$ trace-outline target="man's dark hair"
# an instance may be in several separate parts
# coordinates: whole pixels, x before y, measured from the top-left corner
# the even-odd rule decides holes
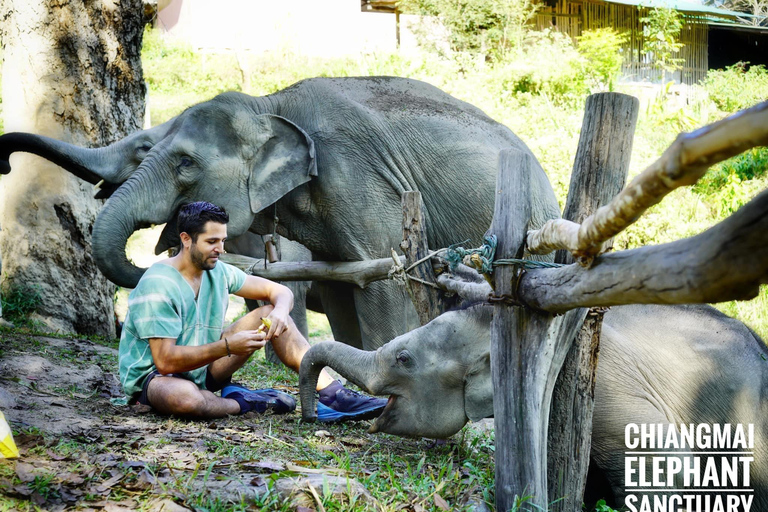
[[[223,224],[227,224],[229,220],[229,216],[223,208],[208,202],[200,201],[184,205],[180,208],[177,220],[177,225],[179,234],[185,232],[191,236],[193,242],[196,242],[199,234],[203,232],[206,223],[211,221]]]

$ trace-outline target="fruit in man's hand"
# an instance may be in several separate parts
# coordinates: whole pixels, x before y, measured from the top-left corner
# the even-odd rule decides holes
[[[261,325],[257,330],[258,331],[267,331],[271,328],[272,324],[272,322],[269,318],[263,317],[261,317],[262,324]]]

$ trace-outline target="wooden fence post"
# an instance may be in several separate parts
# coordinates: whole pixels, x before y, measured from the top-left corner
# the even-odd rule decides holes
[[[499,266],[494,270],[495,308],[491,333],[491,367],[494,390],[494,414],[496,449],[496,506],[499,511],[509,511],[522,497],[531,497],[520,505],[519,510],[539,511],[547,508],[547,432],[551,395],[561,365],[576,332],[583,322],[587,310],[577,309],[556,317],[513,305],[519,273],[513,266]],[[531,212],[529,185],[533,157],[517,150],[505,150],[500,154],[496,193],[496,203],[491,232],[498,237],[496,259],[521,257]]]
[[[408,191],[403,193],[402,199],[403,217],[403,240],[400,245],[402,250],[406,257],[405,267],[407,268],[426,257],[430,254],[427,237],[424,210],[420,191]],[[410,295],[416,309],[421,325],[424,325],[446,311],[442,298],[442,291],[421,282],[408,279],[407,285],[413,291]],[[426,283],[436,284],[431,261],[427,260],[413,268],[409,274]]]
[[[554,512],[570,512],[581,509],[590,455],[594,390],[602,315],[600,311],[593,311],[588,316],[570,349],[556,382],[549,421],[548,465],[548,486],[550,499],[556,500],[550,509]],[[638,98],[618,93],[602,93],[589,96],[586,103],[581,133],[563,218],[579,223],[613,198],[624,186],[628,172],[633,139],[639,106]],[[567,251],[557,251],[556,261],[560,263],[573,263],[573,259]]]

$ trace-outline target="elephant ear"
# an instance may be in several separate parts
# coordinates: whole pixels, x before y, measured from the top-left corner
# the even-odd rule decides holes
[[[317,172],[314,143],[307,133],[291,121],[279,116],[267,114],[257,116],[258,132],[252,169],[248,178],[248,187],[251,211],[257,213],[273,203],[295,188],[309,181]]]
[[[485,352],[472,363],[465,374],[464,381],[464,406],[466,416],[472,421],[478,421],[484,418],[493,417],[493,388],[490,365],[490,352]]]

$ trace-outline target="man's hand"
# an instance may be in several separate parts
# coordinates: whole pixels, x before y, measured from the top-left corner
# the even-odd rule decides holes
[[[260,300],[270,302],[274,307],[273,311],[266,317],[271,321],[271,325],[266,330],[266,339],[270,341],[273,337],[281,335],[287,328],[289,324],[289,314],[293,306],[293,295],[290,289],[278,283],[273,282],[257,276],[247,275],[244,285],[235,294],[247,299]]]
[[[285,308],[275,307],[272,311],[266,318],[271,324],[266,334],[266,340],[271,340],[272,338],[281,334],[287,329],[289,320],[289,312]]]
[[[226,337],[230,353],[237,355],[250,355],[254,352],[263,348],[267,341],[267,334],[258,330],[248,330],[244,331],[240,331],[230,336]]]

